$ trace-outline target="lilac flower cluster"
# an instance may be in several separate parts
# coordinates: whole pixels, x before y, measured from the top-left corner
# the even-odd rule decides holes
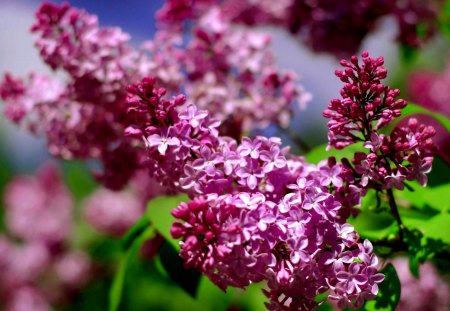
[[[257,2],[250,0],[244,0],[240,1],[232,0],[201,0],[197,1],[187,0],[166,0],[163,7],[157,12],[156,17],[161,27],[170,27],[170,28],[183,26],[182,23],[187,20],[194,20],[198,19],[213,6],[219,6],[220,10],[225,14],[227,20],[231,22],[242,22],[248,25],[277,24],[282,24],[284,21],[292,4],[292,0],[282,0],[278,1],[262,0]]]
[[[421,46],[434,35],[438,27],[437,18],[443,2],[430,0],[422,1],[395,1],[373,0],[356,1],[348,0],[333,2],[324,0],[314,1],[294,0],[272,1],[260,1],[256,2],[248,0],[244,1],[236,0],[203,0],[199,1],[185,0],[167,0],[164,6],[157,14],[160,23],[170,27],[180,27],[184,21],[199,19],[211,5],[217,5],[229,21],[249,25],[276,25],[285,28],[298,38],[314,51],[327,52],[337,57],[346,57],[356,52],[367,35],[374,30],[380,19],[386,16],[393,16],[397,22],[398,28],[397,40],[403,44],[416,48]]]
[[[125,86],[149,71],[144,71],[146,62],[142,53],[133,50],[128,46],[129,36],[117,28],[99,28],[97,18],[84,11],[72,8],[67,4],[58,5],[44,3],[36,13],[36,21],[31,30],[38,34],[36,45],[43,60],[54,70],[60,70],[67,74],[67,80],[64,84],[53,78],[31,74],[27,80],[16,79],[7,74],[0,87],[1,96],[6,104],[6,116],[16,123],[25,124],[34,132],[46,136],[49,150],[53,155],[67,159],[77,158],[82,159],[91,158],[100,160],[103,165],[103,172],[98,174],[98,178],[109,187],[115,189],[119,188],[130,178],[138,164],[139,160],[137,149],[131,147],[122,134],[124,126],[120,123],[124,113]]]
[[[270,35],[243,28],[238,28],[225,19],[223,12],[216,7],[212,7],[201,17],[193,30],[194,36],[187,46],[184,57],[184,64],[187,74],[186,92],[190,102],[195,104],[202,109],[207,109],[214,118],[226,121],[231,121],[234,127],[247,131],[257,128],[263,128],[271,122],[279,124],[284,127],[289,124],[294,102],[298,101],[303,107],[309,96],[297,83],[294,72],[279,72],[275,64],[275,59],[269,49],[270,45]]]
[[[65,4],[59,5],[44,3],[36,13],[37,20],[31,30],[37,34],[36,45],[43,60],[54,70],[63,71],[68,79],[64,83],[46,76],[32,74],[26,79],[18,79],[7,73],[0,85],[0,97],[5,103],[5,115],[15,123],[26,125],[31,132],[46,136],[49,150],[53,155],[67,159],[96,159],[102,164],[102,171],[96,173],[96,177],[107,187],[114,190],[122,188],[142,165],[143,152],[122,135],[125,127],[126,107],[124,103],[127,85],[146,76],[153,76],[173,94],[184,88],[191,98],[203,108],[207,107],[216,118],[227,121],[221,130],[239,138],[241,131],[267,126],[271,121],[287,126],[292,112],[292,104],[298,101],[302,106],[309,97],[296,82],[295,74],[279,71],[269,50],[269,36],[233,27],[216,11],[211,10],[198,22],[190,42],[183,44],[181,31],[158,31],[152,41],[145,42],[140,50],[129,46],[129,35],[116,28],[99,27],[97,17]]]
[[[377,189],[385,189],[393,187],[403,189],[405,180],[417,180],[424,187],[427,182],[426,174],[430,172],[434,150],[434,145],[431,139],[435,132],[434,127],[418,124],[417,119],[410,119],[408,126],[395,128],[390,134],[381,134],[380,130],[393,122],[394,118],[400,116],[402,108],[406,107],[406,101],[397,98],[400,93],[399,89],[392,89],[380,82],[387,76],[387,71],[383,66],[383,58],[371,58],[367,52],[363,52],[361,65],[356,56],[352,57],[350,62],[343,60],[341,64],[346,70],[337,70],[336,74],[345,84],[341,91],[342,99],[333,99],[323,114],[327,118],[332,119],[328,122],[329,132],[329,148],[333,147],[340,149],[357,142],[364,142],[364,147],[369,149],[368,153],[356,153],[353,162],[354,167],[347,161],[347,169],[353,170],[356,178],[355,184],[360,187],[373,187]]]
[[[339,300],[339,306],[361,306],[366,299],[374,298],[378,290],[377,284],[383,280],[383,276],[377,272],[378,262],[369,241],[361,242],[353,227],[337,216],[342,206],[328,190],[330,183],[341,184],[342,180],[325,167],[308,164],[301,158],[289,154],[288,148],[282,148],[280,139],[260,137],[251,139],[244,137],[240,143],[231,138],[219,136],[217,129],[220,123],[212,119],[206,111],[199,110],[193,105],[183,106],[185,98],[181,95],[168,99],[163,98],[165,90],[157,87],[155,79],[148,78],[129,87],[128,106],[134,123],[127,129],[127,133],[142,140],[147,150],[149,171],[155,178],[174,190],[188,193],[193,200],[187,203],[182,203],[171,213],[181,221],[175,222],[171,231],[174,238],[182,238],[180,256],[184,258],[186,267],[193,267],[204,273],[224,291],[228,286],[245,287],[252,283],[267,280],[269,288],[266,293],[270,300],[266,307],[272,310],[290,309],[299,310],[310,309],[318,305],[314,299],[317,294],[329,291],[329,299]]]
[[[66,303],[76,291],[80,289],[88,280],[90,265],[90,260],[84,252],[72,248],[69,243],[69,237],[71,229],[73,206],[73,201],[67,189],[62,183],[58,170],[55,166],[48,164],[40,168],[35,178],[19,176],[12,180],[5,190],[6,223],[10,236],[0,235],[0,307],[5,310],[29,310],[30,305],[35,310],[51,310],[51,305]]]

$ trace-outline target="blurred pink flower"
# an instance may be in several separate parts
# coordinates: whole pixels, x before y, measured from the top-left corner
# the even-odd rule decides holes
[[[54,267],[57,275],[60,281],[65,285],[71,288],[77,288],[85,284],[89,277],[90,267],[90,261],[86,254],[82,252],[78,251],[72,251],[64,254],[59,258],[57,260]]]
[[[445,311],[450,310],[450,289],[449,284],[444,281],[440,276],[438,272],[429,261],[419,267],[420,276],[417,280],[409,271],[408,259],[404,258],[397,258],[391,261],[396,268],[401,284],[401,295],[399,303],[396,310],[399,311]]]
[[[95,191],[91,196],[87,198],[84,204],[84,214],[87,221],[89,223],[97,230],[103,233],[113,235],[120,235],[127,231],[139,217],[143,214],[145,205],[132,193],[126,190],[123,190],[119,192],[115,192],[102,188]]]
[[[58,243],[68,237],[71,227],[73,203],[72,198],[67,188],[62,182],[60,174],[56,166],[50,163],[42,166],[37,173],[35,177],[25,176],[16,176],[6,188],[5,193],[6,224],[11,233],[24,240],[39,241],[46,243]]]
[[[35,288],[30,286],[26,286],[21,288],[14,292],[5,310],[6,311],[51,311],[52,309],[41,292],[40,292]]]

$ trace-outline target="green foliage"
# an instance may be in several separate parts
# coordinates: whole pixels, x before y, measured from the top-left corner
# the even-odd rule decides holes
[[[147,225],[145,230],[140,230],[140,234],[136,236],[135,232],[137,232],[136,228],[141,227],[141,220],[139,220],[137,224],[131,228],[130,232],[125,236],[126,240],[121,245],[128,245],[128,248],[125,249],[125,252],[120,260],[118,268],[116,272],[110,289],[109,296],[109,311],[114,311],[118,310],[121,302],[122,295],[127,269],[130,261],[136,254],[145,240],[146,240],[154,235],[154,229]]]
[[[400,44],[400,57],[403,62],[408,65],[413,63],[417,58],[419,54],[417,49],[411,46],[406,44],[402,44],[401,46]]]
[[[324,144],[317,146],[310,151],[306,155],[306,160],[310,163],[316,164],[323,160],[325,160],[329,157],[334,156],[338,161],[345,157],[345,158],[349,159],[353,158],[355,152],[361,151],[366,152],[368,149],[362,147],[362,143],[356,143],[351,145],[350,145],[345,148],[340,150],[336,149],[326,150],[327,144]]]
[[[367,301],[363,307],[358,310],[370,311],[375,310],[394,311],[399,301],[401,292],[401,285],[396,271],[393,265],[389,263],[381,272],[385,275],[385,279],[379,286],[379,292],[376,299],[374,300]]]
[[[171,237],[170,233],[170,229],[175,219],[171,214],[171,210],[177,207],[179,203],[190,200],[186,195],[180,195],[176,196],[166,196],[155,198],[148,203],[147,212],[148,217],[161,235],[165,238],[165,242],[163,243],[159,252],[159,256],[163,267],[171,279],[194,298],[196,296],[200,280],[201,274],[197,271],[193,269],[185,269],[183,266],[183,261],[178,254],[179,247],[178,242]]]
[[[438,20],[441,32],[450,40],[450,0],[446,0],[443,5],[439,15]]]
[[[178,255],[178,251],[174,248],[172,244],[166,241],[162,245],[159,254],[162,264],[168,274],[173,281],[177,284],[191,296],[196,297],[201,275],[197,270],[193,269],[187,269],[183,266],[184,260]]]
[[[89,283],[89,285],[83,288],[82,292],[77,295],[76,299],[73,299],[69,304],[56,309],[62,311],[68,311],[95,310],[108,310],[108,292],[111,280],[107,277],[103,277],[105,278],[98,279],[93,282]]]
[[[147,215],[149,219],[157,230],[165,239],[171,243],[176,250],[178,250],[179,246],[177,241],[171,237],[170,230],[171,226],[175,219],[171,214],[171,210],[177,207],[180,202],[186,201],[190,201],[187,195],[182,194],[177,196],[164,196],[158,197],[150,201],[147,206]]]
[[[83,199],[87,196],[94,191],[97,186],[96,182],[86,167],[85,163],[78,161],[65,161],[61,162],[63,167],[65,183],[74,197],[77,202],[81,201]]]
[[[422,226],[419,228],[423,233],[426,238],[441,240],[445,243],[450,243],[450,214],[446,213],[442,213],[424,222]]]
[[[433,188],[429,188],[425,191],[423,191],[423,201],[430,206],[435,209],[444,213],[450,211],[450,184],[446,184]]]
[[[136,239],[139,238],[150,225],[150,223],[147,215],[145,213],[128,231],[125,235],[121,240],[122,248],[126,251],[130,248]]]
[[[420,231],[417,229],[412,230],[408,230],[404,232],[404,241],[407,243],[409,259],[409,267],[411,272],[415,277],[419,277],[419,264],[423,263],[426,261],[433,259],[435,255],[443,250],[447,245],[440,240],[427,237]]]

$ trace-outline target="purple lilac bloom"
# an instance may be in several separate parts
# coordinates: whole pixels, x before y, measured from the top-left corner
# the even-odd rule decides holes
[[[375,30],[381,19],[387,16],[393,16],[398,27],[396,40],[401,44],[416,48],[422,47],[436,32],[438,28],[437,18],[444,2],[431,0],[419,1],[410,0],[404,1],[364,0],[360,1],[346,0],[336,2],[324,0],[311,1],[297,0],[282,0],[278,1],[264,0],[260,1],[244,0],[166,0],[164,5],[157,15],[160,26],[178,28],[189,20],[197,20],[204,16],[210,7],[215,6],[224,14],[226,20],[236,24],[244,24],[248,26],[273,25],[285,28],[307,46],[316,52],[325,52],[337,57],[346,57],[356,52],[367,35]]]
[[[26,126],[32,133],[46,137],[48,148],[51,154],[64,159],[93,159],[99,162],[101,169],[93,174],[103,185],[113,190],[119,190],[129,182],[135,172],[144,166],[145,154],[143,148],[137,148],[130,137],[141,135],[123,116],[130,114],[125,103],[126,86],[146,76],[153,76],[173,94],[184,88],[199,107],[209,109],[216,118],[228,121],[220,130],[224,132],[235,132],[236,138],[243,131],[265,126],[271,122],[287,125],[291,116],[293,103],[306,101],[307,96],[292,73],[279,71],[269,50],[270,38],[266,35],[234,27],[212,8],[195,26],[190,41],[183,42],[181,29],[174,31],[159,30],[151,41],[144,42],[139,49],[131,48],[129,35],[116,27],[100,27],[96,16],[66,4],[43,3],[36,13],[36,23],[31,27],[36,36],[35,46],[44,62],[54,70],[65,73],[65,81],[60,81],[50,77],[32,74],[23,80],[6,73],[0,84],[0,97],[5,103],[5,115],[15,123]],[[180,118],[186,118],[195,128],[205,116],[205,112],[192,106]],[[158,143],[161,154],[177,140],[164,140],[162,133],[149,133],[151,145]],[[213,132],[218,131],[217,123],[201,122],[204,129]],[[140,108],[136,107],[136,114],[140,113]]]
[[[333,99],[323,114],[327,118],[332,119],[328,122],[329,132],[329,147],[341,149],[353,143],[362,142],[364,147],[368,149],[367,153],[360,152],[355,154],[353,161],[343,163],[342,173],[353,171],[354,180],[348,180],[348,185],[352,184],[358,187],[365,188],[386,189],[392,188],[403,189],[405,181],[417,180],[421,186],[427,185],[427,175],[431,170],[432,161],[435,151],[435,147],[431,137],[436,133],[433,127],[418,123],[417,119],[411,118],[406,125],[395,127],[390,134],[378,134],[377,131],[393,122],[396,117],[400,116],[402,110],[406,105],[406,101],[396,98],[401,92],[397,89],[392,89],[380,82],[387,76],[387,71],[383,66],[383,57],[371,58],[367,52],[363,52],[361,64],[356,56],[351,57],[350,61],[342,60],[341,64],[345,69],[336,71],[336,75],[344,84],[341,93],[342,99]]]
[[[344,166],[332,160],[316,165],[306,163],[304,159],[291,155],[288,148],[281,148],[281,139],[258,136],[252,139],[244,137],[240,143],[211,131],[206,130],[204,125],[214,121],[208,114],[193,123],[191,117],[196,110],[190,105],[184,105],[185,97],[180,95],[168,99],[164,98],[165,91],[158,87],[155,79],[147,78],[129,87],[128,102],[130,112],[134,115],[139,108],[142,113],[134,118],[133,128],[142,135],[134,138],[147,148],[149,173],[175,192],[186,192],[193,200],[180,204],[172,213],[177,220],[172,226],[171,233],[174,238],[182,238],[180,255],[185,261],[185,268],[196,268],[224,290],[229,286],[244,288],[252,283],[266,280],[269,288],[264,292],[270,301],[266,306],[273,311],[282,308],[299,309],[310,309],[316,306],[315,296],[330,290],[329,299],[339,300],[341,305],[358,307],[367,299],[374,298],[378,290],[377,284],[383,280],[382,274],[372,277],[377,271],[377,260],[368,241],[361,242],[353,227],[345,223],[341,210],[347,209],[330,192],[331,183],[341,189],[346,178]],[[147,136],[168,133],[178,141],[161,153],[159,144],[149,144]],[[343,282],[344,275],[352,276],[349,282]]]

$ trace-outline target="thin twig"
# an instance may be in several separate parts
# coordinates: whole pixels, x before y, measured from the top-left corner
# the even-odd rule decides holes
[[[387,190],[387,194],[388,196],[390,209],[392,214],[398,225],[399,229],[399,236],[401,241],[403,241],[403,237],[404,237],[403,231],[405,230],[405,227],[403,223],[402,222],[395,199],[393,192],[391,188],[390,188],[388,189]]]

